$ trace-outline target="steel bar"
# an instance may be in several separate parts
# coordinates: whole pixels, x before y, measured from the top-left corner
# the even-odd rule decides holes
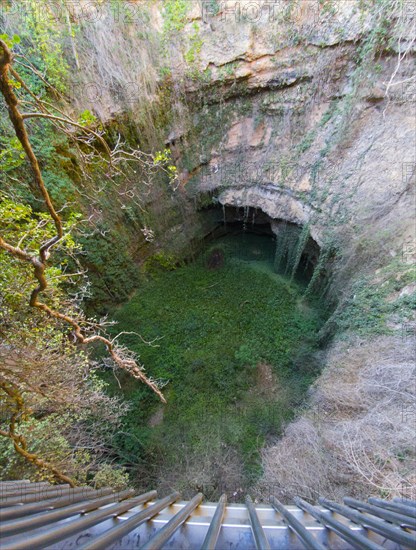
[[[340,537],[349,543],[354,547],[367,550],[382,550],[383,547],[370,540],[366,537],[359,533],[356,533],[347,526],[334,518],[322,512],[318,509],[301,499],[297,497],[294,500],[297,505],[316,519],[328,528],[333,531]]]
[[[5,486],[0,486],[0,500],[1,498],[16,494],[20,495],[21,494],[32,493],[41,489],[41,490],[52,486],[46,482],[40,482],[38,483],[32,483],[18,484],[14,485],[12,484],[8,484]],[[65,486],[68,487],[68,485]]]
[[[270,501],[275,510],[279,512],[283,517],[287,523],[289,527],[296,535],[308,550],[325,550],[325,547],[316,540],[315,538],[296,517],[287,510],[278,499],[271,495]]]
[[[51,510],[79,502],[83,500],[88,500],[95,499],[113,494],[115,499],[117,496],[112,489],[101,489],[96,491],[94,490],[83,491],[81,490],[77,492],[73,491],[70,492],[61,497],[41,501],[29,504],[12,506],[13,507],[0,509],[0,521],[4,522],[9,520],[42,512],[47,510]]]
[[[13,489],[3,491],[2,492],[0,488],[0,501],[16,498],[25,498],[26,496],[30,496],[34,494],[38,494],[43,492],[46,493],[70,488],[69,485],[56,487],[47,484],[45,485],[35,486],[28,488],[24,487],[24,486]]]
[[[263,529],[260,522],[254,505],[250,496],[246,496],[246,505],[249,513],[249,517],[252,530],[257,550],[270,550],[270,546],[268,542]]]
[[[214,550],[217,542],[221,527],[226,508],[227,498],[225,493],[220,498],[219,503],[216,509],[205,538],[203,543],[200,550]]]
[[[397,497],[393,498],[394,503],[395,502],[399,502],[405,504],[409,506],[416,507],[416,501],[402,497]]]
[[[15,484],[13,483],[20,484],[30,483],[30,480],[5,480],[0,482],[0,485]]]
[[[192,500],[165,525],[143,546],[142,545],[141,550],[158,550],[175,532],[188,518],[199,505],[202,501],[203,497],[203,493],[198,493]]]
[[[402,514],[401,514],[380,508],[374,505],[365,503],[355,499],[346,496],[343,500],[346,505],[361,511],[363,511],[392,523],[396,524],[402,527],[411,529],[416,531],[416,520]]]
[[[373,504],[379,507],[383,508],[399,513],[406,515],[413,518],[416,518],[416,509],[411,506],[397,502],[392,502],[372,497],[371,496],[368,500],[370,504]]]
[[[80,547],[79,550],[105,550],[113,543],[120,540],[142,523],[152,518],[165,508],[172,504],[180,498],[180,493],[176,492],[162,499],[151,506],[135,514],[120,524],[112,528],[90,541]]]
[[[114,501],[128,498],[134,495],[134,490],[127,490],[117,495],[111,495],[91,500],[85,500],[81,502],[53,510],[42,512],[33,516],[25,517],[3,522],[1,526],[1,531],[2,537],[13,533],[26,531],[35,529],[44,525],[56,522],[74,515],[87,512],[98,508],[107,504],[114,503]]]
[[[0,487],[7,486],[15,486],[24,485],[28,486],[41,485],[50,485],[50,483],[46,481],[40,482],[32,482],[28,480],[9,480],[5,481],[0,481]]]
[[[391,540],[400,544],[414,548],[416,541],[416,537],[379,519],[365,515],[350,508],[322,498],[318,501],[325,507],[340,514],[361,525],[374,531]]]
[[[128,510],[153,498],[156,491],[151,492],[117,503],[95,511],[58,526],[52,527],[46,530],[30,532],[17,536],[3,537],[1,543],[1,550],[26,550],[30,545],[30,550],[41,549],[45,548],[65,539],[114,516],[120,515]]]
[[[19,496],[14,495],[0,500],[0,508],[2,508],[14,505],[36,502],[50,498],[55,498],[61,496],[65,493],[69,492],[74,491],[79,488],[70,489],[72,488],[65,486],[58,486],[54,487],[50,487],[39,489],[37,492],[26,494]]]

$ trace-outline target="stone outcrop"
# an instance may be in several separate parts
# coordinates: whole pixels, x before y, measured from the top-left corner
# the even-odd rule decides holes
[[[321,13],[313,3],[303,2],[288,23],[276,10],[272,17],[262,2],[263,9],[255,24],[233,12],[236,3],[226,2],[215,18],[207,10],[203,16],[195,7],[191,18],[201,21],[201,37],[204,43],[199,62],[199,70],[209,69],[210,77],[207,83],[196,80],[187,83],[187,93],[194,98],[199,97],[201,107],[196,109],[189,135],[194,155],[187,150],[185,160],[179,148],[178,159],[184,188],[196,192],[211,192],[223,205],[250,206],[261,209],[272,217],[311,226],[311,232],[317,242],[323,242],[329,233],[334,234],[349,248],[352,234],[357,241],[371,229],[373,236],[388,230],[391,254],[399,254],[404,242],[411,237],[412,219],[410,205],[411,171],[414,160],[414,98],[407,80],[411,74],[412,60],[408,57],[398,66],[394,79],[395,85],[387,88],[392,72],[396,70],[395,55],[379,55],[376,71],[373,63],[359,67],[356,63],[357,47],[368,38],[376,18],[375,14],[360,12],[357,2],[337,3],[335,12]]]

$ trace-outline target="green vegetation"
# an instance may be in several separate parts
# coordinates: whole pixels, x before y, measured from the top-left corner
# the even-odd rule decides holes
[[[223,81],[228,80],[232,77],[234,76],[236,68],[237,68],[238,64],[236,61],[233,61],[220,66],[219,71],[218,78]]]
[[[165,0],[163,7],[163,25],[161,37],[161,53],[166,62],[169,63],[169,52],[172,42],[177,41],[183,50],[183,33],[187,20],[187,14],[190,6],[188,0]],[[170,66],[163,65],[160,70],[162,76],[169,77],[171,73],[171,69]]]
[[[297,149],[299,153],[303,153],[309,149],[312,145],[316,137],[316,131],[313,130],[309,132],[298,146]]]
[[[15,431],[25,440],[28,450],[67,474],[80,484],[93,481],[94,475],[103,463],[103,451],[106,445],[110,446],[113,431],[117,429],[119,416],[126,413],[126,406],[106,396],[103,383],[94,373],[85,354],[71,345],[67,337],[68,331],[54,320],[28,306],[28,294],[34,285],[32,267],[0,249],[1,276],[0,281],[1,306],[0,311],[0,385],[1,429],[6,432],[10,431],[8,416],[14,412]],[[54,224],[46,213],[35,213],[28,204],[17,203],[0,193],[0,237],[16,243],[28,253],[35,254],[43,241],[54,236]],[[67,258],[79,249],[71,233],[80,216],[71,213],[65,223],[65,236],[54,251],[61,260],[45,270],[49,285],[46,303],[51,307],[59,307],[68,300],[67,288],[80,280],[76,277],[67,277]],[[15,449],[11,438],[0,437],[0,465],[3,479],[57,480],[50,468],[30,465]],[[120,473],[106,462],[106,471],[117,477]],[[66,305],[66,313],[74,313],[75,305]],[[102,430],[103,415],[108,415],[106,429]],[[96,447],[97,436],[100,440],[100,448]]]
[[[74,342],[87,343],[81,334],[85,325],[97,327],[99,323],[86,318],[81,306],[89,305],[84,300],[88,287],[85,266],[90,272],[99,271],[98,277],[105,284],[113,302],[125,299],[136,283],[128,237],[119,227],[110,231],[102,228],[106,225],[95,217],[93,225],[86,217],[86,210],[98,204],[107,207],[108,218],[118,209],[119,218],[131,216],[135,211],[107,194],[100,198],[96,186],[98,182],[115,187],[121,178],[125,184],[133,170],[123,172],[121,162],[115,177],[93,139],[83,139],[88,132],[70,132],[60,124],[85,128],[93,126],[102,131],[97,119],[89,110],[85,110],[74,120],[60,108],[53,106],[59,82],[48,72],[43,77],[37,69],[42,64],[26,42],[25,47],[31,55],[21,72],[12,72],[14,78],[8,78],[12,48],[19,47],[20,39],[2,35],[0,62],[3,76],[1,105],[24,105],[28,121],[25,127],[19,117],[8,117],[5,108],[0,119],[2,153],[0,159],[0,175],[5,183],[0,196],[0,256],[1,270],[0,293],[2,305],[0,314],[1,418],[0,464],[6,477],[57,480],[71,484],[94,483],[115,483],[118,487],[127,484],[126,472],[112,468],[106,460],[119,419],[127,410],[124,404],[107,396],[103,390],[105,384],[93,374],[97,366]],[[146,172],[149,184],[162,168],[171,183],[175,177],[174,167],[164,167],[167,160],[166,154],[156,155],[155,159],[136,149],[130,154],[144,160],[141,175]],[[114,344],[98,333],[95,338],[106,345],[115,364],[125,365],[124,350],[116,349]],[[109,145],[96,134],[92,134],[106,151],[107,157],[114,157]],[[27,158],[38,160],[30,167]],[[103,289],[97,284],[94,293]],[[37,53],[45,51],[38,45]],[[133,222],[141,228],[138,218]],[[89,193],[97,198],[90,201]]]
[[[57,27],[55,20],[59,13],[59,7],[43,0],[29,0],[25,4],[24,28],[22,30],[21,37],[24,44],[28,46],[27,53],[30,60],[41,74],[43,74],[46,81],[54,87],[59,92],[64,94],[69,72],[69,66],[65,58],[62,43],[62,33]]]
[[[203,45],[203,41],[200,35],[200,26],[195,20],[191,27],[192,31],[189,33],[189,37],[185,40],[184,30],[188,20],[187,15],[191,4],[186,0],[167,0],[164,2],[163,19],[163,26],[161,40],[162,54],[166,61],[169,59],[171,44],[176,42],[179,46],[187,66],[185,73],[188,78],[196,80],[204,79],[204,75],[201,73],[196,64],[199,55]],[[171,73],[170,67],[162,66],[160,70],[161,76],[168,77]]]
[[[204,2],[204,7],[205,13],[209,15],[210,16],[215,16],[219,13],[221,8],[220,5],[219,0],[208,0]]]
[[[195,63],[197,56],[201,51],[203,44],[203,42],[199,34],[200,29],[198,23],[194,22],[192,26],[193,32],[190,37],[190,46],[189,50],[185,54],[185,61],[190,65]]]
[[[175,269],[179,261],[174,255],[167,253],[161,252],[157,252],[146,260],[144,263],[144,270],[147,274],[151,275],[155,275],[161,271],[169,271]]]
[[[267,438],[280,434],[283,426],[292,416],[317,372],[310,355],[316,343],[315,336],[321,322],[318,313],[299,307],[300,289],[274,273],[272,269],[273,240],[267,237],[246,236],[231,238],[215,246],[195,263],[172,271],[166,271],[144,282],[131,302],[116,313],[117,331],[137,331],[143,339],[153,343],[147,346],[134,334],[123,335],[124,343],[139,353],[142,361],[153,375],[168,382],[165,392],[168,402],[162,423],[152,428],[147,426],[156,402],[148,391],[123,378],[123,393],[133,404],[132,412],[126,419],[124,432],[131,435],[119,438],[120,453],[132,465],[140,458],[159,479],[164,476],[157,469],[170,471],[173,464],[186,459],[194,464],[209,461],[207,453],[233,449],[242,457],[241,483],[253,482],[260,471],[259,450]],[[208,269],[206,264],[213,249],[221,251],[226,263],[217,269]],[[263,368],[269,368],[275,381],[264,387],[260,379]],[[178,485],[190,489],[185,472],[178,467]],[[222,475],[214,467],[209,481],[214,484],[226,481],[214,477]],[[265,244],[270,255],[265,259]],[[309,361],[298,360],[306,354]]]
[[[416,309],[416,293],[412,287],[416,279],[416,267],[396,260],[380,270],[376,281],[370,276],[362,277],[353,283],[351,291],[348,298],[334,316],[334,320],[340,332],[348,330],[363,336],[371,336],[377,334],[394,334],[393,328],[387,322],[403,325],[404,322],[410,322]],[[408,286],[410,290],[407,294],[401,291]]]
[[[186,0],[166,0],[164,3],[164,12],[163,33],[169,36],[180,32],[184,29],[187,19],[187,14],[189,10],[189,2]]]
[[[248,88],[247,79],[234,77],[240,60],[221,65],[216,86],[210,86],[211,68],[201,71],[198,61],[203,45],[200,24],[189,19],[190,0],[162,0],[162,33],[152,25],[150,7],[111,0],[112,19],[131,25],[105,28],[65,11],[67,18],[59,18],[64,2],[26,1],[17,17],[12,2],[6,2],[1,19],[8,33],[0,36],[15,54],[9,82],[19,99],[19,109],[32,115],[25,124],[49,194],[62,219],[65,236],[57,241],[45,270],[48,286],[43,298],[47,307],[82,319],[86,335],[94,333],[97,323],[83,314],[108,313],[108,307],[127,301],[139,287],[133,300],[113,315],[119,322],[112,335],[124,331],[123,343],[140,355],[149,375],[164,381],[168,405],[163,410],[150,391],[122,371],[117,382],[74,343],[74,332],[61,316],[54,319],[28,307],[28,298],[36,285],[31,262],[9,254],[10,247],[0,251],[0,361],[6,380],[1,384],[2,430],[7,436],[0,440],[0,464],[5,478],[58,479],[50,467],[35,467],[16,454],[12,437],[26,438],[29,449],[79,482],[121,488],[128,484],[127,466],[136,484],[154,488],[158,483],[191,493],[203,489],[207,497],[216,498],[224,484],[247,485],[255,482],[261,473],[259,450],[290,421],[320,369],[313,359],[324,314],[310,305],[316,292],[329,303],[331,273],[339,274],[349,260],[342,257],[341,225],[351,221],[342,184],[333,185],[335,176],[327,169],[328,180],[318,179],[330,152],[335,153],[353,119],[361,85],[382,71],[378,60],[392,49],[392,34],[402,35],[403,13],[401,2],[377,0],[371,3],[374,23],[345,54],[349,74],[340,67],[339,84],[348,76],[351,87],[341,87],[318,122],[303,125],[302,118],[308,107],[309,80],[299,86],[299,97],[274,90]],[[254,116],[255,128],[269,116],[274,139],[287,131],[277,121],[289,122],[292,100],[294,113],[289,152],[280,157],[281,187],[293,173],[301,153],[312,160],[311,174],[312,190],[300,193],[312,209],[312,225],[280,232],[275,255],[273,240],[246,236],[239,242],[230,238],[214,244],[197,262],[184,267],[183,258],[193,255],[202,237],[195,212],[213,205],[218,190],[201,193],[201,173],[224,148],[226,132],[237,119]],[[329,332],[367,337],[395,332],[411,319],[415,307],[414,268],[397,260],[368,277],[374,263],[369,253],[382,257],[377,240],[363,240],[357,247],[345,285],[331,301],[335,311],[328,322]],[[42,202],[23,148],[10,123],[4,103],[0,101],[0,226],[2,237],[36,257],[42,244],[56,234]],[[77,68],[82,70],[91,48],[96,49],[91,66],[110,84],[112,98],[119,89],[127,111],[104,123],[98,116],[105,104],[82,105],[77,112],[73,98],[64,99]],[[304,35],[292,21],[299,3],[289,1],[274,37],[275,50],[304,43]],[[303,256],[311,227],[322,227],[321,252],[306,290],[296,284],[299,265],[310,278]],[[138,106],[126,108],[132,97],[129,82],[132,67],[144,67],[141,82]],[[111,169],[102,156],[104,144],[86,130],[96,129],[120,155]],[[187,66],[158,87],[157,69],[168,78],[179,51]],[[167,136],[187,186],[178,192],[178,172],[165,145]],[[336,16],[336,2],[320,1],[323,16]],[[225,169],[220,185],[234,185],[237,175]],[[132,47],[131,58],[118,55],[128,49],[133,33],[143,47]],[[207,14],[214,15],[221,9],[218,1],[204,2]],[[115,38],[111,57],[101,46],[108,38]],[[199,82],[198,92],[186,92],[189,83],[187,77]],[[259,94],[265,95],[262,111],[255,112]],[[207,267],[212,254],[218,255],[216,269]],[[273,59],[278,73],[282,67],[281,54]],[[119,149],[136,151],[123,160]],[[312,79],[320,89],[323,82],[319,73]],[[307,46],[299,59],[311,59],[311,55]],[[17,435],[12,432],[10,419],[16,418]],[[135,7],[139,8],[141,27],[137,28]],[[299,58],[295,55],[284,63],[287,68]],[[323,77],[336,77],[323,66]],[[326,215],[339,202],[333,218]],[[141,50],[156,54],[138,57]],[[351,242],[361,233],[356,227]],[[340,39],[346,29],[336,29]],[[41,119],[47,112],[54,120]]]
[[[28,124],[28,130],[32,143],[45,174],[45,182],[55,203],[60,207],[75,200],[76,194],[73,178],[75,169],[75,153],[64,133],[57,130],[50,121],[35,119]],[[33,2],[26,5],[28,12],[25,22],[29,27],[22,32],[22,38],[16,35],[12,37],[5,34],[0,35],[9,47],[15,49],[20,47],[21,42],[30,43],[27,53],[28,61],[35,69],[23,66],[19,72],[33,93],[36,93],[38,98],[51,100],[48,82],[53,86],[62,88],[64,83],[53,70],[55,66],[64,67],[61,50],[51,47],[42,49],[36,41],[38,36],[33,30],[31,25],[36,25],[36,28],[43,29],[42,24],[43,19],[32,20],[34,6]],[[25,182],[31,180],[31,172],[25,161],[25,155],[19,141],[12,130],[7,116],[0,116],[0,181],[6,180],[6,176],[11,176],[2,189],[7,189],[12,181],[14,196],[30,201],[34,205],[34,198],[27,193]],[[21,86],[20,82],[13,79],[13,86],[21,99],[27,102],[31,101],[31,96]],[[40,52],[45,55],[47,61],[39,58]],[[46,62],[51,69],[47,72],[44,67]],[[46,73],[41,78],[39,73]]]

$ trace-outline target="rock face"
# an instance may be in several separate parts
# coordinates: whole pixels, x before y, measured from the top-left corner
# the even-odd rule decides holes
[[[225,205],[251,206],[262,210],[274,218],[309,225],[312,236],[321,244],[329,238],[337,240],[344,249],[372,234],[372,240],[387,230],[379,245],[397,255],[412,236],[409,192],[414,184],[414,123],[415,113],[413,71],[413,12],[407,5],[400,8],[388,0],[377,8],[355,0],[321,2],[313,0],[286,2],[271,0],[196,0],[189,3],[184,13],[174,15],[163,2],[155,2],[145,10],[138,1],[133,22],[123,11],[118,17],[101,7],[100,12],[88,18],[88,25],[78,47],[81,65],[90,67],[87,83],[84,70],[74,75],[77,85],[73,103],[80,109],[90,108],[106,123],[128,111],[129,124],[140,123],[139,140],[155,122],[152,117],[161,115],[160,110],[171,109],[170,116],[153,132],[170,147],[180,175],[180,193],[193,199],[208,193]],[[162,103],[160,91],[169,88],[168,103]],[[391,12],[391,21],[386,23],[384,15]],[[397,51],[408,52],[398,60]],[[100,94],[88,94],[91,86]],[[192,238],[192,231],[186,230],[186,238]],[[152,142],[150,146],[160,148],[161,144]],[[176,234],[182,231],[178,222]]]
[[[359,301],[352,290],[364,273],[380,290],[393,277],[403,281],[415,260],[415,134],[416,110],[412,79],[414,47],[411,41],[412,15],[404,10],[396,12],[388,31],[393,38],[390,53],[374,39],[381,24],[380,14],[352,1],[329,3],[326,10],[316,2],[295,2],[293,13],[280,2],[219,2],[216,10],[193,8],[192,19],[200,23],[203,44],[198,63],[198,75],[184,85],[192,113],[191,122],[176,149],[183,191],[193,196],[209,192],[221,205],[257,208],[275,219],[309,227],[310,234],[321,247],[336,243],[338,259],[332,273],[330,294],[337,297],[341,311],[345,300]],[[362,332],[362,338],[353,337],[347,326],[347,345],[332,343],[321,360],[327,366],[311,397],[310,410],[288,429],[280,442],[264,451],[264,484],[278,486],[281,497],[289,500],[295,493],[314,499],[318,492],[337,498],[348,492],[360,495],[377,494],[380,486],[394,494],[404,493],[414,498],[414,480],[409,473],[412,456],[409,424],[397,421],[402,406],[393,391],[402,384],[415,384],[409,366],[411,342],[400,337],[404,322],[410,324],[414,339],[414,322],[406,309],[400,322],[393,315],[389,323],[396,328],[397,338],[377,337]],[[359,324],[366,326],[367,317],[384,310],[383,297],[378,305],[362,305]],[[382,426],[395,424],[385,441]],[[396,50],[408,50],[408,55],[398,62]],[[364,435],[357,435],[362,428],[368,432],[367,451]],[[384,414],[373,413],[388,402]],[[379,389],[378,376],[385,381],[383,390]],[[337,404],[337,387],[344,393]],[[260,483],[259,496],[268,493]],[[410,391],[405,406],[410,406]]]
[[[224,263],[224,252],[220,249],[213,249],[208,259],[207,264],[208,269],[214,270],[223,267]]]
[[[372,226],[387,215],[396,220],[390,236],[397,246],[410,235],[411,216],[402,216],[408,209],[407,192],[412,182],[403,173],[414,161],[414,107],[410,91],[400,86],[391,86],[386,96],[386,90],[395,62],[394,57],[381,56],[375,72],[371,64],[359,68],[354,61],[357,48],[352,42],[363,40],[376,23],[374,14],[360,12],[357,2],[338,3],[334,12],[322,13],[313,2],[301,2],[290,18],[276,7],[270,12],[268,2],[223,2],[219,13],[214,18],[208,9],[201,16],[203,46],[199,70],[210,69],[210,79],[205,87],[198,80],[188,84],[188,93],[195,98],[202,89],[201,109],[195,110],[193,131],[198,139],[193,141],[194,155],[186,155],[182,181],[185,188],[214,193],[222,205],[258,207],[272,217],[300,224],[310,224],[312,235],[321,243],[330,231],[340,235],[366,233],[370,222]],[[412,59],[406,59],[399,68],[394,81],[405,80],[411,73]],[[193,18],[199,17],[194,9]]]
[[[413,457],[408,424],[398,422],[401,403],[392,397],[397,388],[408,391],[414,381],[409,370],[409,340],[403,357],[400,333],[406,323],[414,337],[414,322],[406,313],[389,315],[388,323],[396,332],[394,339],[381,336],[372,344],[373,333],[350,340],[355,327],[366,327],[374,316],[387,316],[384,298],[373,300],[394,277],[397,294],[409,286],[408,273],[415,261],[415,100],[413,70],[414,42],[414,16],[409,2],[382,0],[374,6],[355,0],[331,1],[203,0],[190,3],[186,17],[172,22],[164,3],[152,3],[150,20],[141,31],[154,30],[158,47],[145,49],[143,39],[131,29],[120,37],[121,59],[115,57],[116,46],[108,37],[107,26],[97,23],[90,34],[89,62],[97,85],[103,87],[103,100],[94,103],[84,96],[75,98],[78,107],[94,109],[105,123],[127,110],[133,123],[143,110],[144,98],[150,111],[159,107],[160,87],[169,87],[170,116],[163,127],[163,141],[170,148],[180,175],[177,193],[185,202],[184,213],[197,223],[194,204],[205,206],[204,197],[220,205],[257,208],[275,220],[275,228],[282,221],[308,227],[312,237],[324,250],[330,247],[338,251],[332,265],[329,294],[338,304],[328,332],[342,331],[349,344],[341,350],[332,343],[321,363],[329,365],[317,383],[310,411],[290,426],[280,442],[264,452],[265,481],[279,484],[286,499],[296,492],[314,499],[313,483],[319,484],[321,494],[338,497],[335,486],[360,495],[385,491],[398,494],[413,483],[408,471]],[[168,245],[180,237],[184,242],[202,235],[176,216],[165,232]],[[125,95],[113,93],[119,79],[133,81],[135,92],[140,87],[139,99],[127,103]],[[310,456],[314,471],[293,486],[297,464],[304,464],[304,456]],[[335,320],[347,305],[361,316],[355,325]],[[365,275],[374,292],[361,303],[357,284]],[[373,407],[389,402],[384,418],[371,416],[368,403]],[[337,388],[339,379],[343,394],[339,403],[325,390]],[[358,431],[372,427],[367,456],[364,440]],[[380,390],[378,380],[387,378],[383,395],[374,398]],[[388,448],[383,444],[383,423],[389,431]],[[407,289],[398,307],[410,303]],[[291,468],[279,467],[279,459],[290,461]],[[214,225],[205,218],[205,233]],[[363,411],[368,419],[363,423],[358,422]],[[134,61],[126,53],[138,51]],[[167,37],[166,28],[178,29]],[[290,447],[290,457],[282,451]]]

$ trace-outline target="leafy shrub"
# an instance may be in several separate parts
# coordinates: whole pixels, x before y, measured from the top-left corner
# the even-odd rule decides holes
[[[113,490],[121,491],[129,487],[129,475],[124,468],[117,468],[112,465],[108,464],[103,464],[94,476],[93,480],[93,484],[96,489],[104,488],[109,487],[115,489]]]
[[[148,274],[153,275],[165,271],[170,271],[175,269],[178,263],[178,259],[171,254],[163,252],[157,252],[145,261],[144,266],[144,272]]]

